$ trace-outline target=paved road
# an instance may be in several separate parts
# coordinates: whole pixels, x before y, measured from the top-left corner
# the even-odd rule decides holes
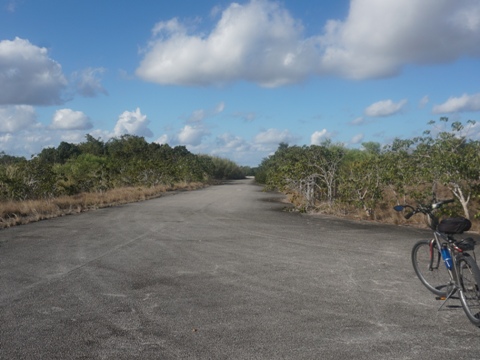
[[[480,330],[472,326],[459,308],[437,312],[439,303],[424,289],[414,275],[410,262],[410,249],[414,242],[427,234],[420,230],[284,212],[279,195],[263,192],[248,179],[193,192],[185,192],[149,201],[46,221],[0,231],[0,359],[404,359],[480,359]]]

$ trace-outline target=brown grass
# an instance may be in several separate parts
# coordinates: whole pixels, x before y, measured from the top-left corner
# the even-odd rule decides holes
[[[175,184],[170,186],[162,185],[147,188],[137,187],[119,188],[99,193],[83,193],[78,195],[61,197],[43,200],[9,201],[0,203],[0,229],[56,217],[67,215],[118,205],[146,200],[162,196],[162,194],[172,191],[178,191],[193,190],[205,187],[203,183],[186,183]]]
[[[336,204],[330,205],[323,203],[319,204],[314,210],[309,213],[314,214],[323,214],[355,220],[366,221],[373,221],[390,224],[422,228],[428,229],[426,216],[419,214],[413,216],[408,220],[404,218],[404,214],[396,212],[393,208],[397,203],[395,195],[386,189],[384,199],[378,206],[373,214],[367,214],[367,212],[352,205],[344,204]],[[480,233],[480,219],[476,219],[474,215],[480,207],[479,201],[474,199],[470,205],[470,218],[472,225],[471,232]],[[441,199],[453,198],[453,195],[446,189],[440,188],[438,192],[438,198]],[[407,199],[406,203],[416,204],[415,200]],[[458,216],[465,216],[459,207],[459,209]]]

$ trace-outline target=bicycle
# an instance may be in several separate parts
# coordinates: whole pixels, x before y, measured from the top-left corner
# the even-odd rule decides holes
[[[469,230],[472,223],[464,217],[448,218],[441,221],[433,212],[448,203],[454,202],[453,198],[433,203],[429,205],[419,205],[415,208],[409,205],[398,205],[393,208],[399,212],[410,210],[405,216],[407,220],[417,213],[421,213],[427,216],[428,224],[433,231],[433,239],[419,241],[413,246],[411,256],[413,266],[416,274],[425,287],[437,296],[437,300],[444,300],[439,311],[450,298],[458,292],[461,304],[468,318],[475,326],[480,327],[480,270],[476,262],[474,249],[476,244],[475,240],[470,237],[458,240],[453,236]]]

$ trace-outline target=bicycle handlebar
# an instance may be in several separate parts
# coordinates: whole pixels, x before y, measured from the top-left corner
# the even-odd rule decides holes
[[[456,200],[452,199],[446,199],[448,200],[444,200],[437,203],[432,204],[432,209],[435,209],[445,204],[454,202]]]
[[[394,211],[395,210],[399,212],[402,211],[406,208],[408,208],[412,210],[404,216],[406,220],[407,219],[411,218],[415,214],[420,212],[426,215],[428,215],[433,216],[432,211],[439,208],[444,205],[456,201],[453,199],[445,199],[447,200],[442,200],[440,201],[427,206],[425,205],[420,204],[415,208],[411,206],[406,204],[404,205],[398,205],[394,207]]]

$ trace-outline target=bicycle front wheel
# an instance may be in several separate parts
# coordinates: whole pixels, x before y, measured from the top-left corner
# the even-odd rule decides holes
[[[447,297],[447,289],[451,282],[449,273],[444,264],[442,259],[440,250],[435,241],[429,241],[423,240],[416,243],[413,248],[411,256],[414,269],[419,279],[428,290],[437,295],[443,297]]]
[[[460,299],[464,310],[469,320],[476,326],[480,326],[480,271],[477,264],[473,258],[467,254],[464,254],[457,257],[460,287]]]

